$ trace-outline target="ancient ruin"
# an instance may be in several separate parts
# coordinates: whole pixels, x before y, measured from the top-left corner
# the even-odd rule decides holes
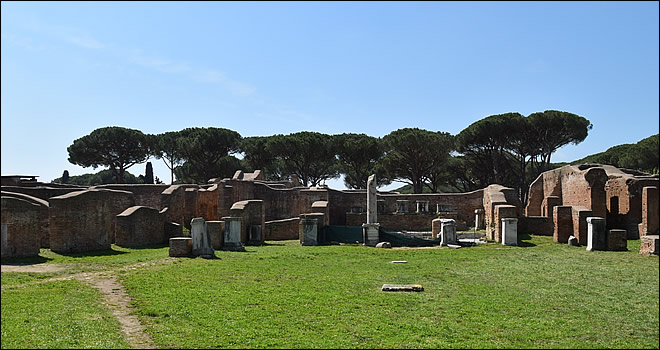
[[[573,243],[592,249],[625,250],[626,240],[644,238],[644,249],[657,255],[659,177],[599,164],[584,164],[575,166],[566,166],[543,173],[530,185],[528,203],[524,209],[514,189],[494,184],[480,190],[464,193],[405,194],[389,191],[376,191],[375,176],[370,177],[367,190],[336,190],[324,186],[304,187],[295,181],[266,181],[260,171],[252,173],[236,172],[232,178],[212,179],[205,185],[188,184],[176,185],[106,185],[87,187],[40,183],[36,181],[2,181],[2,258],[39,255],[39,248],[49,248],[58,253],[70,253],[110,249],[111,244],[130,247],[169,243],[171,256],[194,256],[197,249],[194,217],[204,221],[202,255],[209,256],[213,250],[244,250],[245,246],[262,244],[267,240],[299,240],[304,246],[343,241],[375,246],[382,241],[405,245],[405,237],[400,240],[383,239],[384,231],[391,236],[399,232],[428,232],[428,241],[435,239],[445,244],[456,244],[456,231],[484,229],[486,240],[517,246],[520,233],[552,236],[555,242],[566,243],[574,236]],[[360,234],[349,236],[333,235],[333,227]]]

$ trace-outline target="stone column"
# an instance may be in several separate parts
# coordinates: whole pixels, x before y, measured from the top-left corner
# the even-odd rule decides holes
[[[428,205],[429,201],[416,201],[416,212],[419,213],[424,213],[428,212]]]
[[[191,219],[192,252],[193,256],[200,256],[203,258],[212,258],[214,255],[214,251],[212,245],[210,236],[208,232],[206,221],[203,218],[199,217]]]
[[[475,212],[475,229],[477,230],[484,229],[485,227],[485,220],[484,222],[485,217],[484,213],[484,209],[475,209],[474,214]]]
[[[605,219],[600,217],[586,217],[587,225],[587,246],[586,250],[590,251],[595,250],[607,250],[607,239],[605,229]]]
[[[517,226],[518,218],[502,218],[502,245],[518,245],[517,230]]]
[[[367,189],[367,224],[377,223],[377,194],[376,181],[375,174],[368,176]]]
[[[408,200],[397,200],[396,203],[396,212],[399,213],[407,213],[408,211]]]
[[[318,219],[301,218],[299,226],[300,232],[301,242],[300,242],[302,246],[314,246],[318,245]]]
[[[445,246],[449,244],[456,244],[456,223],[454,219],[439,219],[441,224],[441,229],[440,233],[441,241],[441,246]]]
[[[245,249],[241,242],[241,217],[224,217],[222,218],[225,223],[225,227],[224,240],[222,250],[237,251],[245,251]]]

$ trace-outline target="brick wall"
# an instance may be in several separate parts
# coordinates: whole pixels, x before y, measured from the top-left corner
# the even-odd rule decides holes
[[[573,224],[572,207],[568,206],[556,206],[552,209],[554,210],[553,217],[553,238],[554,242],[563,243],[567,243],[570,236],[573,235]]]
[[[576,237],[579,244],[583,245],[587,245],[588,224],[586,220],[587,217],[596,216],[592,211],[585,207],[581,206],[572,206],[571,211],[573,226],[573,230],[572,235]]]
[[[3,191],[26,194],[43,200],[47,200],[52,197],[57,196],[63,195],[71,192],[82,191],[88,188],[74,187],[69,188],[57,187],[40,186],[34,187],[12,186],[2,186],[1,189]]]
[[[133,206],[118,214],[116,219],[117,223],[115,231],[115,243],[120,246],[129,247],[136,247],[149,245],[166,243],[169,237],[166,237],[164,227],[164,212],[162,215],[157,209],[144,206]]]
[[[262,232],[259,244],[263,243],[264,237],[263,231],[265,227],[265,210],[263,200],[246,200],[234,203],[230,210],[230,214],[229,216],[241,218],[241,243],[247,244],[249,240],[249,232],[251,226],[258,225],[261,227]]]
[[[657,235],[660,229],[659,220],[660,213],[659,208],[659,193],[657,187],[647,186],[643,188],[642,197],[642,221],[639,225],[639,232],[640,236],[651,235]]]
[[[40,238],[40,248],[49,248],[50,244],[49,235],[49,215],[48,213],[49,203],[46,201],[26,194],[1,191],[1,195],[7,197],[11,197],[26,200],[31,203],[39,206],[39,210]]]
[[[132,192],[104,189],[93,189],[80,191],[50,198],[49,218],[50,224],[50,249],[59,253],[68,253],[110,249],[110,245],[114,240],[114,232],[116,221],[116,216],[129,207],[134,206],[134,196]]]
[[[530,234],[548,236],[553,236],[554,226],[553,222],[552,217],[544,216],[523,216],[518,218],[518,234]]]
[[[300,217],[296,217],[294,218],[287,219],[268,221],[265,222],[265,227],[264,234],[265,240],[289,240],[298,239],[298,234]]]
[[[132,192],[135,197],[135,204],[139,206],[144,206],[154,208],[159,210],[163,208],[161,205],[161,193],[165,190],[170,187],[170,185],[164,184],[108,184],[104,185],[101,185],[90,187],[90,189],[96,188],[99,189],[109,189],[127,191]]]
[[[40,222],[41,206],[24,199],[12,197],[7,197],[3,195],[1,198],[1,212],[0,216],[2,225],[1,250],[1,258],[14,257],[23,257],[36,256],[40,253],[41,232],[42,228]]]

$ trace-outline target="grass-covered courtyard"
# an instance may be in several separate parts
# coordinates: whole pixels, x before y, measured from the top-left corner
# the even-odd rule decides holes
[[[168,258],[168,247],[129,249],[114,246],[111,252],[64,256],[43,249],[40,256],[23,262],[55,264],[66,268],[47,273],[2,272],[2,348],[124,348],[129,346],[115,317],[106,309],[100,292],[80,280],[59,280],[55,278],[104,271],[116,276],[130,298],[130,305],[156,348],[659,348],[659,265],[657,256],[639,255],[639,241],[629,241],[627,252],[589,252],[585,249],[552,242],[552,237],[520,236],[521,246],[513,247],[492,243],[459,249],[441,248],[411,248],[377,249],[358,245],[300,246],[297,241],[269,241],[266,246],[246,247],[247,252],[216,251],[214,259]],[[424,292],[381,292],[381,285],[386,284],[422,284]],[[392,264],[393,260],[406,260],[407,264]]]

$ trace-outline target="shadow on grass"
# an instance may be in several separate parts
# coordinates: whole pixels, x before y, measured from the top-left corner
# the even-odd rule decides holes
[[[2,265],[31,265],[45,263],[54,259],[41,256],[34,256],[32,257],[28,257],[4,258],[0,261]]]
[[[537,245],[529,242],[527,242],[523,241],[526,240],[530,240],[532,239],[530,235],[528,234],[521,234],[519,235],[518,236],[518,242],[519,240],[518,246],[521,247],[533,247]]]
[[[112,248],[109,250],[89,251],[85,252],[69,253],[62,253],[56,252],[57,254],[68,257],[77,258],[91,257],[106,256],[111,256],[130,253],[129,252],[121,251]]]
[[[283,243],[272,243],[264,242],[260,245],[265,246],[285,246],[285,244]]]

